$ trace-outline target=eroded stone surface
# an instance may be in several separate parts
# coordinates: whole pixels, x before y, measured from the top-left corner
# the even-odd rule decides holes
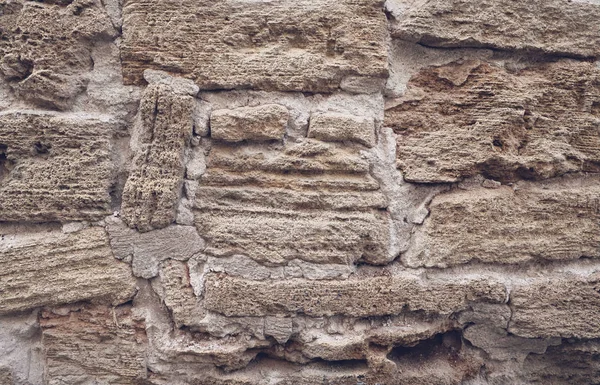
[[[45,114],[40,112],[14,112],[0,112],[0,221],[99,220],[110,212],[111,198],[109,194],[113,169],[111,158],[111,139],[115,125],[104,118],[83,118],[76,115]]]
[[[413,235],[412,246],[402,259],[411,266],[434,266],[443,267],[475,261],[490,263],[520,263],[529,261],[560,260],[600,257],[600,232],[598,206],[599,183],[597,178],[564,178],[543,184],[521,183],[514,187],[505,186],[495,189],[477,188],[473,190],[459,190],[437,196],[429,206],[430,214],[423,226]]]
[[[46,377],[48,385],[60,385],[70,383],[101,383],[125,385],[143,382],[147,377],[145,347],[147,339],[143,322],[135,317],[129,305],[115,307],[99,306],[89,306],[75,307],[61,315],[47,311],[43,313],[40,322],[42,329],[42,340],[46,362]]]
[[[365,316],[398,314],[404,310],[419,311],[446,314],[464,309],[472,301],[486,301],[503,303],[506,295],[504,286],[498,282],[482,279],[475,279],[467,282],[457,280],[425,282],[415,276],[379,277],[347,280],[336,282],[322,282],[319,286],[310,281],[293,279],[282,282],[272,282],[252,281],[229,277],[218,277],[211,275],[207,280],[205,288],[206,308],[230,316],[257,316],[282,313],[287,314],[299,313],[314,316],[329,316],[337,314],[356,316]]]
[[[399,15],[399,19],[392,29],[393,36],[431,46],[448,47],[489,47],[507,50],[524,50],[578,57],[600,57],[600,26],[595,22],[600,16],[600,4],[583,1],[555,0],[532,0],[516,2],[509,0],[433,0],[431,1],[412,2],[412,7]]]
[[[96,42],[116,38],[117,32],[103,6],[101,1],[95,0],[88,1],[82,0],[71,1],[60,4],[53,2],[13,1],[9,0],[0,2],[0,72],[19,96],[40,106],[63,110],[68,108],[73,102],[73,98],[86,89],[88,80],[86,75],[94,67],[91,52]]]
[[[515,73],[478,60],[470,60],[424,70],[410,80],[410,91],[403,97],[387,104],[385,125],[391,127],[398,135],[398,165],[407,180],[415,182],[452,182],[481,173],[490,178],[509,181],[521,178],[541,179],[576,171],[597,172],[600,158],[600,139],[597,128],[600,117],[600,72],[594,64],[565,61],[535,65]]]
[[[192,118],[193,98],[188,95],[178,94],[172,86],[158,82],[149,86],[144,93],[133,134],[131,146],[134,153],[132,168],[124,189],[121,216],[128,225],[141,231],[147,231],[157,228],[163,228],[174,222],[184,174],[183,154],[185,144],[191,135],[193,128]]]
[[[2,227],[3,238],[0,248],[0,314],[23,311],[37,307],[92,300],[118,304],[129,300],[135,292],[135,282],[127,265],[114,258],[108,244],[108,239],[103,228],[94,227],[68,234],[53,229],[43,228],[31,230],[17,225]]]
[[[284,106],[272,104],[255,107],[244,107],[232,110],[216,110],[212,112],[210,119],[210,131],[212,139],[223,140],[229,142],[238,142],[246,140],[255,141],[282,140],[283,138],[289,117],[289,112]]]
[[[353,141],[364,145],[372,148],[375,144],[375,124],[373,119],[357,116],[332,113],[320,113],[311,116],[308,137],[315,138],[325,141]]]
[[[148,67],[176,73],[192,79],[203,89],[222,89],[245,88],[274,90],[326,92],[335,90],[346,77],[382,78],[388,74],[385,45],[386,20],[379,0],[305,0],[297,1],[287,0],[275,2],[249,1],[234,2],[206,0],[171,3],[157,0],[126,0],[123,9],[124,24],[123,65],[126,82],[140,84],[143,70]],[[372,86],[359,86],[372,92]]]

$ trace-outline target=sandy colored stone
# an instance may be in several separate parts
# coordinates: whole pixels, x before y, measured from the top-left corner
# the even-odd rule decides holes
[[[405,310],[432,313],[448,314],[465,309],[470,302],[481,301],[503,303],[506,297],[505,288],[501,283],[487,279],[422,281],[418,277],[407,275],[391,277],[380,277],[353,279],[342,281],[326,281],[317,285],[312,281],[297,279],[289,279],[285,281],[252,281],[230,277],[218,277],[210,274],[205,285],[205,305],[207,309],[229,316],[260,316],[272,314],[304,314],[317,317],[321,316],[344,315],[365,317],[398,314]]]
[[[581,1],[557,0],[529,0],[523,1],[501,0],[432,0],[418,2],[399,18],[392,28],[392,35],[407,40],[418,42],[424,45],[442,47],[488,47],[506,50],[521,50],[576,57],[600,57],[600,26],[597,22],[600,17],[600,3]]]
[[[23,311],[37,307],[92,300],[113,303],[125,302],[132,297],[135,291],[135,283],[128,265],[115,259],[108,245],[108,239],[103,228],[93,227],[75,233],[65,234],[59,231],[22,231],[17,227],[17,232],[13,229],[3,229],[4,234],[0,249],[0,314]]]
[[[533,338],[555,337],[585,339],[600,338],[600,294],[598,289],[600,281],[600,276],[596,273],[589,275],[582,275],[570,273],[558,274],[541,276],[518,285],[512,289],[510,303],[512,310],[512,315],[508,331],[513,334],[524,337]]]
[[[311,116],[308,133],[308,137],[315,138],[325,141],[351,141],[359,143],[372,148],[375,144],[375,124],[372,118],[357,116],[335,113],[318,113]]]
[[[143,383],[147,376],[145,349],[147,339],[144,323],[134,316],[130,304],[114,308],[103,306],[85,306],[65,315],[59,315],[48,312],[44,312],[41,318],[42,338],[46,362],[46,384],[57,385],[81,383],[97,383],[123,385]]]
[[[111,40],[118,35],[100,0],[74,0],[57,6],[50,2],[15,1],[5,0],[0,3],[0,74],[7,80],[18,96],[43,107],[63,110],[69,108],[76,96],[87,88],[87,73],[93,69],[94,64],[91,53],[95,43],[102,40]]]
[[[408,181],[429,183],[452,182],[480,173],[489,178],[508,181],[519,179],[542,179],[577,171],[598,172],[600,163],[600,137],[597,128],[600,117],[600,71],[595,64],[565,60],[552,63],[533,64],[521,70],[510,70],[479,61],[469,60],[423,70],[411,79],[408,92],[404,97],[389,101],[385,113],[385,125],[393,128],[398,136],[397,157],[399,166]]]
[[[174,222],[185,170],[183,160],[185,143],[192,134],[193,127],[192,118],[193,98],[188,95],[176,93],[169,84],[157,83],[148,87],[144,93],[140,105],[137,121],[132,136],[132,149],[134,153],[132,168],[124,188],[121,214],[122,220],[131,227],[143,232],[165,227]]]
[[[475,261],[490,263],[521,263],[530,261],[561,260],[600,257],[600,232],[598,206],[598,195],[600,191],[597,178],[581,179],[568,178],[541,185],[522,183],[515,190],[507,186],[496,189],[480,188],[463,192],[459,190],[437,196],[430,205],[430,214],[423,226],[413,236],[411,248],[402,258],[411,266],[443,267]]]
[[[386,19],[379,0],[288,0],[273,2],[254,1],[190,0],[175,3],[158,0],[126,0],[123,9],[123,38],[122,53],[124,78],[127,83],[141,84],[143,70],[147,68],[159,69],[193,79],[202,89],[222,89],[245,88],[290,91],[328,92],[337,89],[345,77],[384,78],[387,74],[386,45]],[[372,86],[367,85],[360,86],[372,92]]]
[[[216,110],[211,113],[210,120],[210,133],[212,138],[218,140],[223,140],[229,142],[238,142],[246,140],[255,141],[282,140],[283,138],[289,117],[289,113],[286,107],[275,104],[269,104],[256,107],[243,107],[231,110]]]
[[[201,236],[207,240],[206,253],[222,257],[238,254],[245,255],[261,263],[284,264],[294,259],[327,264],[347,264],[361,259],[376,264],[385,264],[395,257],[391,242],[391,234],[394,228],[388,213],[385,209],[387,203],[376,182],[369,174],[369,163],[356,149],[341,147],[311,139],[276,149],[254,146],[213,146],[207,162],[208,166],[195,195],[195,220]]]
[[[100,118],[85,118],[74,115],[45,114],[41,112],[10,112],[0,112],[0,221],[47,221],[98,220],[110,213],[110,191],[113,166],[111,159],[111,140],[115,124]]]

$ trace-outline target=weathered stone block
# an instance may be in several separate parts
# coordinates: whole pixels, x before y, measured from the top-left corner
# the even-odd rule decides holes
[[[200,233],[207,241],[206,253],[217,256],[246,255],[262,263],[283,264],[295,259],[325,264],[330,263],[348,264],[360,260],[382,265],[395,258],[396,253],[391,245],[394,226],[386,209],[387,203],[376,181],[369,175],[369,162],[355,150],[313,140],[307,140],[278,149],[272,149],[255,146],[242,146],[214,145],[208,158],[208,169],[201,179],[195,198],[195,220]]]
[[[434,0],[419,3],[402,16],[392,30],[393,36],[431,46],[448,47],[488,47],[506,50],[523,50],[578,57],[600,57],[600,26],[597,22],[600,17],[600,5],[583,1],[555,0],[531,0],[523,1],[501,0]]]
[[[82,301],[103,301],[111,303],[121,303],[131,298],[135,291],[135,281],[132,276],[128,265],[115,259],[112,255],[104,229],[96,227],[86,229],[75,233],[65,234],[58,231],[49,231],[29,232],[18,228],[7,229],[0,247],[0,314],[22,311],[37,307],[70,303]]]
[[[134,128],[131,147],[134,152],[131,171],[124,188],[121,217],[129,226],[145,232],[156,228],[163,228],[174,222],[185,170],[183,160],[185,143],[192,134],[193,126],[192,117],[193,99],[190,95],[178,94],[169,84],[157,83],[147,87],[141,101],[138,119]]]
[[[47,221],[98,220],[110,213],[110,191],[113,168],[111,158],[111,139],[115,125],[107,121],[93,118],[83,118],[73,115],[61,115],[27,112],[1,112],[0,117],[0,221]]]
[[[511,300],[512,315],[508,331],[516,335],[530,338],[549,337],[575,338],[582,339],[597,339],[600,335],[600,294],[599,290],[600,278],[597,273],[587,276],[583,276],[576,273],[565,273],[563,274],[547,274],[517,285],[511,291]]]
[[[91,55],[92,47],[100,40],[108,40],[117,36],[117,32],[100,1],[73,1],[59,5],[52,2],[37,2],[19,0],[0,3],[0,73],[9,83],[19,96],[43,107],[65,110],[71,105],[74,97],[85,89],[87,85],[86,73],[92,70],[94,64]]]
[[[600,70],[595,64],[565,60],[552,63],[535,64],[516,72],[478,61],[465,61],[423,70],[411,79],[408,92],[404,97],[388,102],[385,115],[385,126],[393,128],[398,135],[397,157],[399,166],[408,181],[431,183],[452,182],[481,173],[489,178],[510,181],[522,178],[541,179],[578,171],[596,172],[600,170],[600,135],[597,128],[600,117]]]
[[[283,138],[289,117],[289,112],[284,106],[273,104],[269,104],[256,107],[244,107],[231,110],[217,110],[212,112],[210,119],[210,132],[213,139],[221,140],[229,142],[238,142],[246,140],[255,141],[282,140]]]
[[[81,383],[100,383],[120,385],[127,385],[141,383],[147,378],[146,359],[145,351],[147,339],[144,323],[134,316],[130,305],[116,307],[90,306],[73,309],[74,311],[65,315],[60,315],[44,311],[40,321],[46,366],[46,380],[49,385],[57,385]]]
[[[375,124],[372,118],[334,113],[319,113],[311,115],[308,137],[315,138],[325,141],[353,141],[372,148],[375,144]]]
[[[405,310],[412,311],[424,311],[430,313],[448,314],[466,309],[470,302],[481,301],[503,303],[506,298],[506,288],[500,283],[487,278],[425,281],[416,276],[406,275],[387,277],[359,278],[340,281],[325,281],[317,285],[312,281],[293,279],[285,281],[253,281],[230,277],[218,277],[211,274],[207,279],[205,287],[205,305],[207,309],[229,316],[262,316],[274,314],[304,314],[317,317],[322,316],[342,315],[366,317],[398,314]]]
[[[442,267],[475,261],[490,263],[520,263],[530,261],[578,259],[584,257],[600,257],[600,227],[598,223],[600,216],[598,212],[600,187],[596,178],[581,180],[571,178],[541,185],[522,183],[514,189],[506,186],[496,189],[481,188],[469,191],[456,191],[435,197],[429,206],[430,214],[422,227],[413,235],[411,248],[402,258],[411,266],[433,266]]]
[[[182,75],[194,80],[202,89],[220,89],[249,88],[273,90],[327,92],[335,90],[346,77],[383,78],[387,73],[386,44],[386,19],[379,0],[287,0],[275,2],[210,0],[174,2],[158,0],[125,0],[123,11],[123,26],[124,42],[122,48],[123,70],[126,83],[141,84],[143,69],[148,68],[159,69]]]

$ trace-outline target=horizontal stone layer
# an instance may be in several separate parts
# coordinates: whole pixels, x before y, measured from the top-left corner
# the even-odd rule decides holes
[[[507,50],[523,50],[578,57],[600,57],[600,27],[596,21],[600,18],[600,5],[596,2],[560,0],[529,0],[525,1],[497,0],[434,0],[418,3],[399,18],[392,28],[392,35],[404,39],[418,42],[426,45],[442,47],[489,47]]]
[[[124,78],[127,83],[141,84],[144,68],[159,69],[182,75],[194,80],[202,89],[223,89],[246,88],[273,90],[327,92],[336,90],[347,77],[348,88],[359,92],[363,89],[374,92],[368,78],[381,78],[387,76],[386,41],[386,19],[379,0],[286,0],[277,2],[192,0],[174,3],[157,0],[126,0],[123,5],[123,36],[122,53]],[[363,77],[367,78],[365,82],[359,81]]]
[[[115,259],[112,254],[104,228],[92,227],[75,233],[65,234],[58,231],[20,232],[15,235],[8,231],[0,246],[0,314],[23,311],[37,307],[56,305],[85,301],[97,301],[111,303],[125,302],[134,296],[135,290],[135,283],[128,265]]]

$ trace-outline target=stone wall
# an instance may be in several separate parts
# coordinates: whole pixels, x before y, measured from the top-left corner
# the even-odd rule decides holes
[[[600,0],[261,0],[0,0],[0,385],[283,385],[287,384],[416,385],[600,384],[600,46]]]

